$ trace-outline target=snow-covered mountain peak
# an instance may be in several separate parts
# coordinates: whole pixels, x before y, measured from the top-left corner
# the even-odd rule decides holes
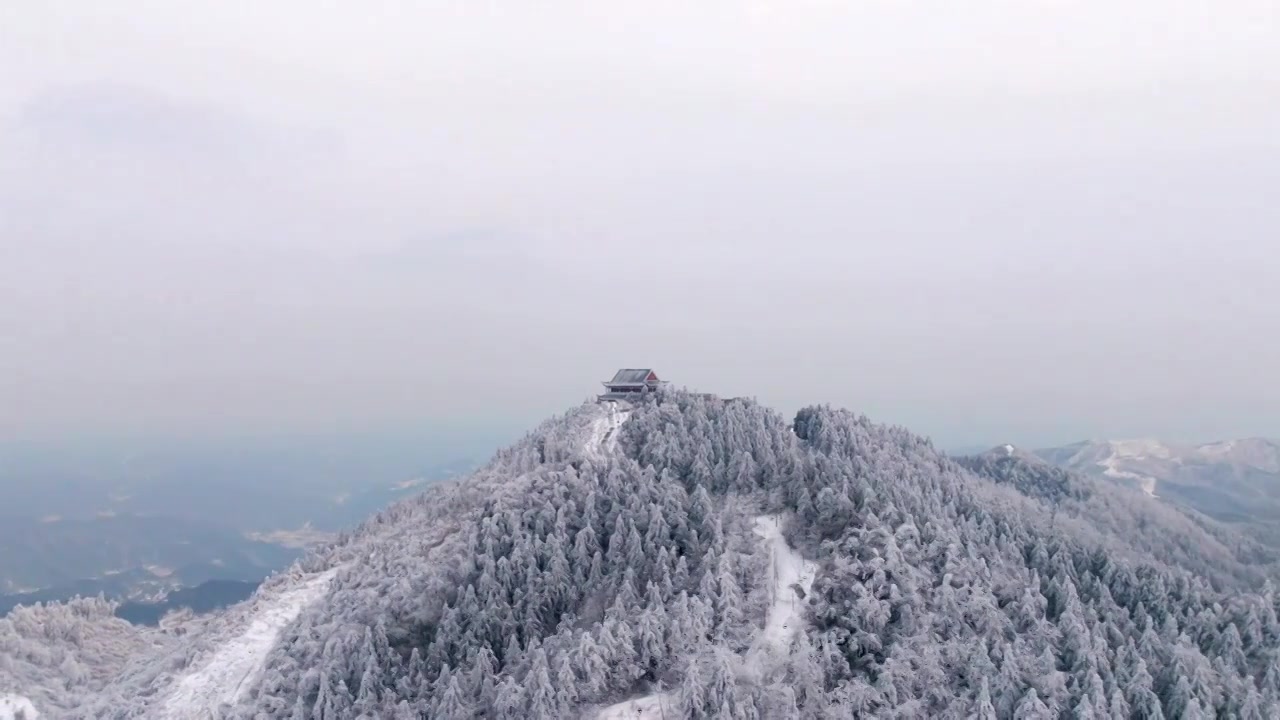
[[[993,460],[1017,459],[1028,462],[1040,463],[1042,460],[1034,455],[1011,443],[1006,443],[991,448],[980,455]]]
[[[1280,473],[1280,442],[1256,437],[1215,442],[1200,445],[1193,449],[1199,459],[1212,462],[1224,462],[1239,466],[1250,467],[1269,473]]]
[[[1269,600],[1248,590],[1261,582],[1258,550],[1158,504],[1043,462],[1009,444],[969,458],[947,458],[923,437],[830,407],[806,407],[790,422],[760,404],[664,390],[627,406],[588,404],[548,421],[467,478],[434,486],[387,509],[264,585],[259,594],[155,655],[144,653],[74,707],[53,690],[7,680],[0,662],[0,688],[18,688],[49,716],[79,718],[288,718],[323,720],[367,717],[510,720],[861,717],[1056,717],[1079,711],[1094,717],[1276,716],[1280,674],[1260,670],[1280,652],[1280,633]],[[0,624],[0,648],[26,668],[34,661],[60,666],[42,642],[24,651],[27,637],[79,638],[85,629],[69,614],[32,613],[25,622]],[[1124,455],[1108,444],[1088,458],[1126,472],[1139,447]]]
[[[1151,497],[1159,497],[1176,506],[1193,509],[1217,520],[1235,525],[1269,544],[1280,547],[1280,442],[1252,436],[1199,444],[1167,442],[1151,439],[1091,441],[1037,451],[1036,455],[1053,464],[1087,474],[1098,475],[1141,490]]]

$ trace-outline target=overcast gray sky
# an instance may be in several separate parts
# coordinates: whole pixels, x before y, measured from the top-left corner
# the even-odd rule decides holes
[[[653,366],[676,383],[728,394],[750,394],[785,411],[824,401],[912,427],[949,445],[1007,440],[1040,445],[1086,437],[1154,435],[1180,440],[1280,433],[1280,13],[1274,0],[932,0],[609,2],[31,2],[0,3],[0,434],[12,439],[111,434],[242,434],[395,428],[453,418],[525,425],[583,399],[618,365]]]

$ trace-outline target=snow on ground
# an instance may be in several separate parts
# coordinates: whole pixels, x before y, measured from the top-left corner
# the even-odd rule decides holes
[[[674,720],[678,715],[677,700],[675,696],[668,693],[644,696],[625,701],[602,709],[597,716],[597,720]]]
[[[267,654],[273,649],[282,630],[297,618],[304,608],[324,595],[338,569],[333,569],[309,578],[300,584],[281,590],[276,596],[262,599],[241,633],[224,642],[201,667],[177,680],[160,713],[160,717],[184,720],[216,716],[220,703],[235,703],[251,687],[256,676],[261,670]]]
[[[617,450],[618,432],[622,425],[630,416],[632,410],[620,408],[620,402],[604,402],[601,407],[601,412],[592,422],[589,435],[582,450],[586,456],[594,460],[602,460],[609,454]]]
[[[773,599],[768,611],[765,625],[747,651],[745,660],[748,666],[762,667],[769,658],[782,658],[790,653],[792,639],[801,628],[803,621],[803,602],[798,587],[806,597],[810,592],[817,572],[817,564],[804,560],[794,548],[790,547],[782,533],[783,518],[777,514],[755,517],[755,531],[769,547],[771,588]],[[638,697],[602,709],[595,720],[664,720],[675,717],[676,697],[672,692]],[[668,717],[663,711],[672,712]]]
[[[1110,456],[1097,463],[1103,470],[1103,474],[1111,478],[1133,480],[1146,495],[1152,498],[1158,497],[1155,492],[1157,484],[1156,478],[1120,469],[1117,465],[1122,456],[1114,451]]]
[[[0,694],[0,720],[14,720],[18,717],[18,713],[22,711],[24,720],[35,720],[40,716],[34,705],[28,698],[14,694]]]
[[[773,601],[769,609],[765,625],[748,652],[749,657],[764,651],[783,656],[789,652],[791,640],[803,622],[803,600],[798,588],[807,596],[811,590],[817,568],[815,563],[804,560],[794,548],[790,547],[782,533],[782,518],[777,515],[766,515],[755,518],[755,531],[769,546]]]

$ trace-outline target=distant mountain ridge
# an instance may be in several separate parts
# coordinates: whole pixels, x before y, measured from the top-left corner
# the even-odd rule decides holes
[[[195,586],[175,590],[162,600],[151,602],[125,602],[115,608],[115,616],[136,624],[156,626],[166,613],[186,608],[196,615],[211,612],[242,601],[251,596],[260,583],[234,580],[211,580]]]
[[[1109,478],[1121,484],[1138,488],[1149,496],[1192,508],[1221,521],[1240,524],[1273,543],[1280,543],[1280,530],[1275,527],[1280,517],[1280,441],[1263,438],[1244,438],[1199,444],[1180,444],[1151,439],[1112,440],[1091,440],[1061,447],[1036,450],[1035,455],[1055,465],[1087,474]]]

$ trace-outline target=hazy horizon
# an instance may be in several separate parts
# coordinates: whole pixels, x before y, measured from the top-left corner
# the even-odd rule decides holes
[[[470,419],[461,426],[444,421],[356,428],[250,430],[118,432],[107,431],[68,433],[39,437],[11,437],[0,443],[0,453],[5,453],[12,471],[15,458],[42,464],[53,459],[57,464],[70,467],[98,458],[177,457],[195,455],[211,457],[219,453],[298,453],[313,448],[330,455],[373,461],[375,448],[384,448],[401,460],[417,452],[430,464],[466,460],[484,462],[497,450],[511,445],[542,421],[576,407],[577,401],[524,419],[508,417],[498,421],[481,418]],[[1260,438],[1275,441],[1280,437],[1255,433],[1243,433],[1227,436],[1184,436],[1150,433],[1113,434],[1097,433],[1038,437],[1015,430],[1008,435],[987,437],[965,434],[954,437],[934,434],[921,427],[882,416],[868,415],[873,422],[902,426],[931,440],[938,449],[951,453],[984,451],[1009,443],[1025,449],[1049,449],[1090,441],[1156,440],[1177,445],[1199,445],[1225,440]],[[815,402],[789,409],[771,406],[789,419],[802,406],[827,405],[866,414],[861,408],[826,402]]]
[[[969,3],[658,3],[662,11],[553,1],[535,6],[369,3],[350,6],[136,3],[131,11],[92,3],[20,4],[0,9],[0,445],[51,444],[98,438],[352,437],[458,424],[504,435],[578,403],[619,366],[651,366],[675,384],[726,395],[750,395],[788,414],[812,402],[847,407],[930,436],[943,448],[1011,442],[1036,448],[1096,437],[1152,436],[1179,442],[1280,434],[1280,254],[1274,237],[1280,220],[1280,75],[1277,12],[1262,0],[1221,3],[974,0]]]

